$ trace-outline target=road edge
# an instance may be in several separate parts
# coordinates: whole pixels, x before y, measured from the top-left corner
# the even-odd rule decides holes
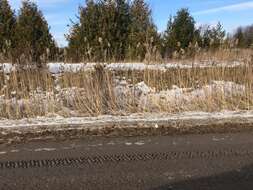
[[[107,137],[118,136],[155,136],[176,135],[197,134],[220,133],[231,133],[253,131],[253,114],[246,113],[236,113],[232,112],[226,115],[222,114],[210,115],[212,114],[205,114],[203,118],[201,114],[185,115],[168,115],[164,116],[154,115],[150,115],[147,117],[132,117],[128,118],[128,116],[120,117],[119,115],[119,120],[117,116],[107,118],[106,120],[97,120],[93,119],[87,122],[87,118],[83,119],[82,121],[76,122],[48,124],[19,125],[16,127],[0,127],[0,144],[11,143],[16,143],[29,141],[54,139],[55,140],[63,140],[87,137],[88,136],[103,136]]]

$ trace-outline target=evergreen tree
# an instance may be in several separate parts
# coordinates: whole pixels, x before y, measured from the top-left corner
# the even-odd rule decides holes
[[[99,10],[97,4],[95,4],[93,0],[86,0],[86,7],[80,7],[79,10],[79,23],[73,23],[70,30],[70,34],[66,36],[69,43],[68,52],[68,57],[72,57],[72,61],[80,61],[86,59],[90,59],[95,56],[96,48],[98,45],[98,37],[97,39],[99,28],[98,29]]]
[[[238,42],[236,43],[237,47],[242,48],[248,48],[253,47],[253,24],[252,26],[240,27],[239,26],[233,36],[234,41]]]
[[[107,60],[123,60],[125,57],[127,45],[128,31],[129,26],[130,22],[129,8],[129,4],[127,0],[101,0],[98,4],[99,10],[98,27],[99,25],[98,34],[98,38],[100,49],[100,56],[99,60],[109,61]]]
[[[245,36],[244,37],[244,32],[242,27],[238,27],[240,28],[237,28],[235,35],[234,33],[234,38],[236,42],[237,47],[241,48],[246,47]]]
[[[212,49],[217,49],[222,43],[226,34],[225,29],[224,31],[223,27],[220,22],[216,25],[216,26],[212,28],[210,34],[210,38],[211,40],[210,45]]]
[[[124,60],[126,57],[136,59],[138,56],[140,60],[144,59],[146,53],[151,50],[155,49],[155,44],[159,42],[159,36],[157,33],[156,28],[152,21],[150,11],[146,3],[142,0],[135,0],[131,5],[129,0],[102,0],[96,1],[90,0],[86,0],[86,6],[80,8],[79,19],[78,23],[73,23],[69,35],[66,36],[69,43],[68,52],[69,57],[76,61],[84,60],[101,61],[113,61]]]
[[[15,42],[13,38],[16,22],[14,14],[7,0],[0,0],[0,54],[1,54],[6,58],[10,58],[12,51],[15,46],[14,42]]]
[[[195,39],[196,41],[196,36],[195,23],[194,19],[190,14],[188,10],[189,9],[182,9],[177,12],[177,14],[174,18],[169,20],[165,34],[164,38],[165,48],[170,49],[170,51],[173,51],[182,49],[186,50],[192,42],[193,43]]]
[[[125,57],[125,53],[127,45],[128,30],[130,18],[129,17],[129,3],[125,0],[101,0],[99,4],[100,16],[98,25],[100,29],[100,33],[98,35],[99,40],[101,48],[100,53],[103,57],[99,60],[123,60]]]
[[[245,46],[246,48],[253,47],[253,25],[249,26],[246,26],[244,30],[245,42]]]
[[[55,47],[55,43],[49,30],[49,27],[42,13],[38,8],[36,4],[28,0],[22,2],[22,6],[19,12],[17,23],[16,34],[17,46],[17,50],[16,55],[19,63],[24,63],[25,60],[27,64],[28,63],[33,63],[37,65],[37,66],[41,66],[42,61],[50,54],[50,50]]]
[[[162,53],[163,57],[167,57],[171,56],[173,52],[176,48],[175,49],[176,40],[171,37],[172,35],[172,29],[173,19],[171,15],[167,24],[167,28],[163,35],[163,46]]]
[[[209,49],[213,49],[213,50],[218,48],[224,41],[224,40],[226,33],[221,24],[222,23],[219,23],[215,26],[205,25],[201,26],[199,30],[200,30],[200,43],[199,43],[202,48]]]
[[[114,53],[116,60],[124,60],[125,58],[127,48],[128,44],[128,34],[130,23],[130,11],[129,2],[128,4],[127,0],[116,0],[116,27],[117,29],[115,35],[115,43],[116,41],[115,48],[115,53]]]
[[[97,37],[98,46],[97,53],[99,56],[97,60],[100,61],[106,61],[114,59],[116,59],[115,57],[117,53],[117,51],[116,47],[118,42],[117,38],[118,38],[117,33],[118,29],[117,16],[117,9],[116,11],[117,6],[117,2],[114,0],[100,0],[102,1],[98,4],[99,8],[99,20],[98,18],[99,23],[97,24],[99,27]]]
[[[156,28],[152,20],[151,15],[151,10],[150,10],[148,5],[146,4],[144,0],[134,0],[131,6],[130,11],[131,24],[129,28],[128,43],[129,43],[128,48],[128,57],[131,59],[135,59],[142,60],[144,59],[147,52],[147,46],[152,46],[150,47],[157,45],[159,40]]]
[[[212,33],[210,25],[202,25],[202,27],[201,25],[199,29],[200,33],[200,43],[199,43],[202,48],[208,49],[210,47],[211,41],[211,31]]]
[[[66,38],[68,42],[67,53],[67,58],[71,60],[72,61],[76,62],[80,61],[81,53],[81,48],[80,41],[81,43],[80,33],[80,29],[81,31],[79,24],[76,23],[72,25],[70,30],[69,33],[70,34],[65,35]],[[86,52],[85,50],[84,56],[86,57]],[[84,47],[86,47],[86,44],[83,44]]]
[[[86,0],[86,6],[79,9],[79,19],[78,23],[74,23],[71,28],[71,32],[67,37],[69,44],[68,53],[72,60],[78,61],[83,60],[81,61],[89,60],[96,61],[100,61],[104,59],[112,56],[114,52],[112,49],[113,44],[111,43],[114,41],[116,28],[115,19],[116,17],[115,12],[115,2],[111,0],[112,1],[102,1],[96,2],[92,0]],[[110,51],[107,49],[110,48]]]
[[[130,19],[129,16],[129,3],[125,0],[101,0],[97,2],[92,0],[86,0],[86,7],[80,7],[79,22],[72,25],[70,33],[67,37],[69,44],[68,52],[69,56],[73,59],[78,61],[83,60],[103,61],[112,60],[123,60],[125,57],[125,53],[127,46],[128,31]]]

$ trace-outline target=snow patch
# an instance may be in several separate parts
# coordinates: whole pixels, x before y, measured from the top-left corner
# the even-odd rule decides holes
[[[4,63],[0,64],[0,71],[3,71],[5,73],[10,73],[10,72],[15,70],[15,67],[10,63]]]
[[[133,97],[131,100],[138,104],[139,109],[144,110],[154,111],[156,109],[160,106],[175,106],[179,105],[181,106],[190,104],[197,100],[205,100],[212,97],[217,96],[221,96],[225,98],[231,98],[235,96],[242,96],[246,93],[246,89],[244,85],[237,84],[233,82],[219,81],[212,81],[211,83],[198,88],[180,88],[174,84],[171,89],[159,91],[158,92],[154,89],[150,87],[143,82],[138,83],[135,85],[129,84],[126,80],[116,83],[116,86],[114,90],[119,104],[123,108],[129,101],[129,97]]]
[[[244,65],[244,63],[239,61],[236,61],[232,62],[223,62],[215,63],[211,62],[197,63],[199,62],[191,63],[161,63],[157,64],[135,63],[64,63],[62,62],[48,63],[47,66],[49,70],[52,74],[59,74],[65,72],[91,71],[94,70],[97,65],[104,65],[105,70],[114,71],[136,71],[153,70],[165,72],[166,70],[179,68],[177,69],[187,69],[199,67],[199,68],[220,67],[235,67]],[[0,70],[4,71],[5,73],[9,73],[16,68],[15,67],[15,66],[10,63],[4,63],[0,64]]]
[[[48,63],[47,66],[49,70],[52,74],[56,74],[64,72],[77,72],[82,70],[85,71],[90,71],[94,69],[96,65],[96,63],[86,63],[88,64],[80,63],[70,63],[72,64],[64,63]]]

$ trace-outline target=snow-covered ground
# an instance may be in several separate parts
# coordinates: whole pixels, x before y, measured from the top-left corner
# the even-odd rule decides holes
[[[246,90],[245,86],[237,84],[233,82],[217,81],[213,81],[209,84],[205,85],[201,87],[191,88],[180,88],[175,85],[170,89],[161,91],[157,91],[154,89],[148,86],[143,82],[141,82],[135,85],[130,84],[126,81],[118,81],[114,90],[115,94],[118,99],[118,103],[123,106],[129,101],[129,97],[134,97],[136,102],[138,103],[138,107],[142,110],[146,110],[153,111],[158,109],[162,106],[170,107],[175,106],[183,106],[187,107],[189,105],[193,104],[196,100],[205,102],[208,98],[212,98],[214,96],[221,96],[224,98],[230,98],[236,96],[242,96],[245,94]]]
[[[161,113],[157,113],[133,114],[126,116],[116,116],[106,115],[95,117],[71,117],[65,118],[60,116],[56,117],[42,117],[32,118],[17,120],[0,120],[0,129],[8,128],[31,127],[52,127],[71,126],[75,127],[79,126],[96,127],[101,126],[105,126],[113,123],[114,124],[134,125],[139,124],[153,124],[153,128],[158,128],[159,124],[179,121],[182,122],[191,120],[194,121],[206,121],[230,119],[237,120],[237,119],[247,121],[253,121],[253,111],[243,111],[239,112],[231,111],[224,111],[220,112],[209,113],[205,112],[186,112],[175,114]]]
[[[186,68],[190,69],[196,67],[204,68],[215,67],[234,67],[242,65],[245,63],[236,61],[234,62],[230,62],[228,63],[224,62],[216,63],[208,62],[200,63],[196,62],[192,63],[169,63],[155,64],[135,63],[114,63],[108,64],[106,65],[106,69],[114,71],[129,71],[127,70],[135,71],[152,70],[156,70],[165,71],[172,68],[186,69]]]
[[[86,63],[88,64],[80,63],[71,63],[73,64],[65,63],[48,63],[47,66],[50,72],[54,74],[56,74],[64,72],[77,72],[82,70],[85,71],[93,70],[94,68],[97,64],[95,63]]]
[[[115,71],[129,71],[129,70],[133,71],[154,70],[165,71],[172,68],[191,68],[198,67],[202,68],[217,67],[236,67],[241,65],[245,65],[245,63],[239,61],[235,61],[233,62],[221,62],[217,63],[209,62],[197,63],[199,62],[191,63],[164,63],[156,64],[134,63],[99,63],[100,64],[104,65],[104,66],[106,70]],[[47,66],[50,72],[54,74],[56,74],[64,72],[76,72],[81,71],[79,70],[88,71],[93,70],[98,63],[53,63],[48,63]],[[0,70],[2,70],[6,73],[8,73],[12,70],[15,69],[15,66],[9,63],[4,63],[0,64]]]

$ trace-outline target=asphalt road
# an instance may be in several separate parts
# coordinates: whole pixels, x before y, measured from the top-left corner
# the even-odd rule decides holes
[[[96,137],[79,140],[56,142],[32,142],[23,144],[9,145],[0,145],[0,189],[36,189],[71,190],[69,189],[92,190],[102,189],[109,190],[123,190],[127,189],[132,190],[136,189],[141,190],[165,190],[176,189],[185,190],[189,189],[196,190],[214,189],[227,190],[236,190],[253,189],[253,133],[239,133],[237,134],[226,134],[195,135],[172,137],[156,137],[108,138]]]

